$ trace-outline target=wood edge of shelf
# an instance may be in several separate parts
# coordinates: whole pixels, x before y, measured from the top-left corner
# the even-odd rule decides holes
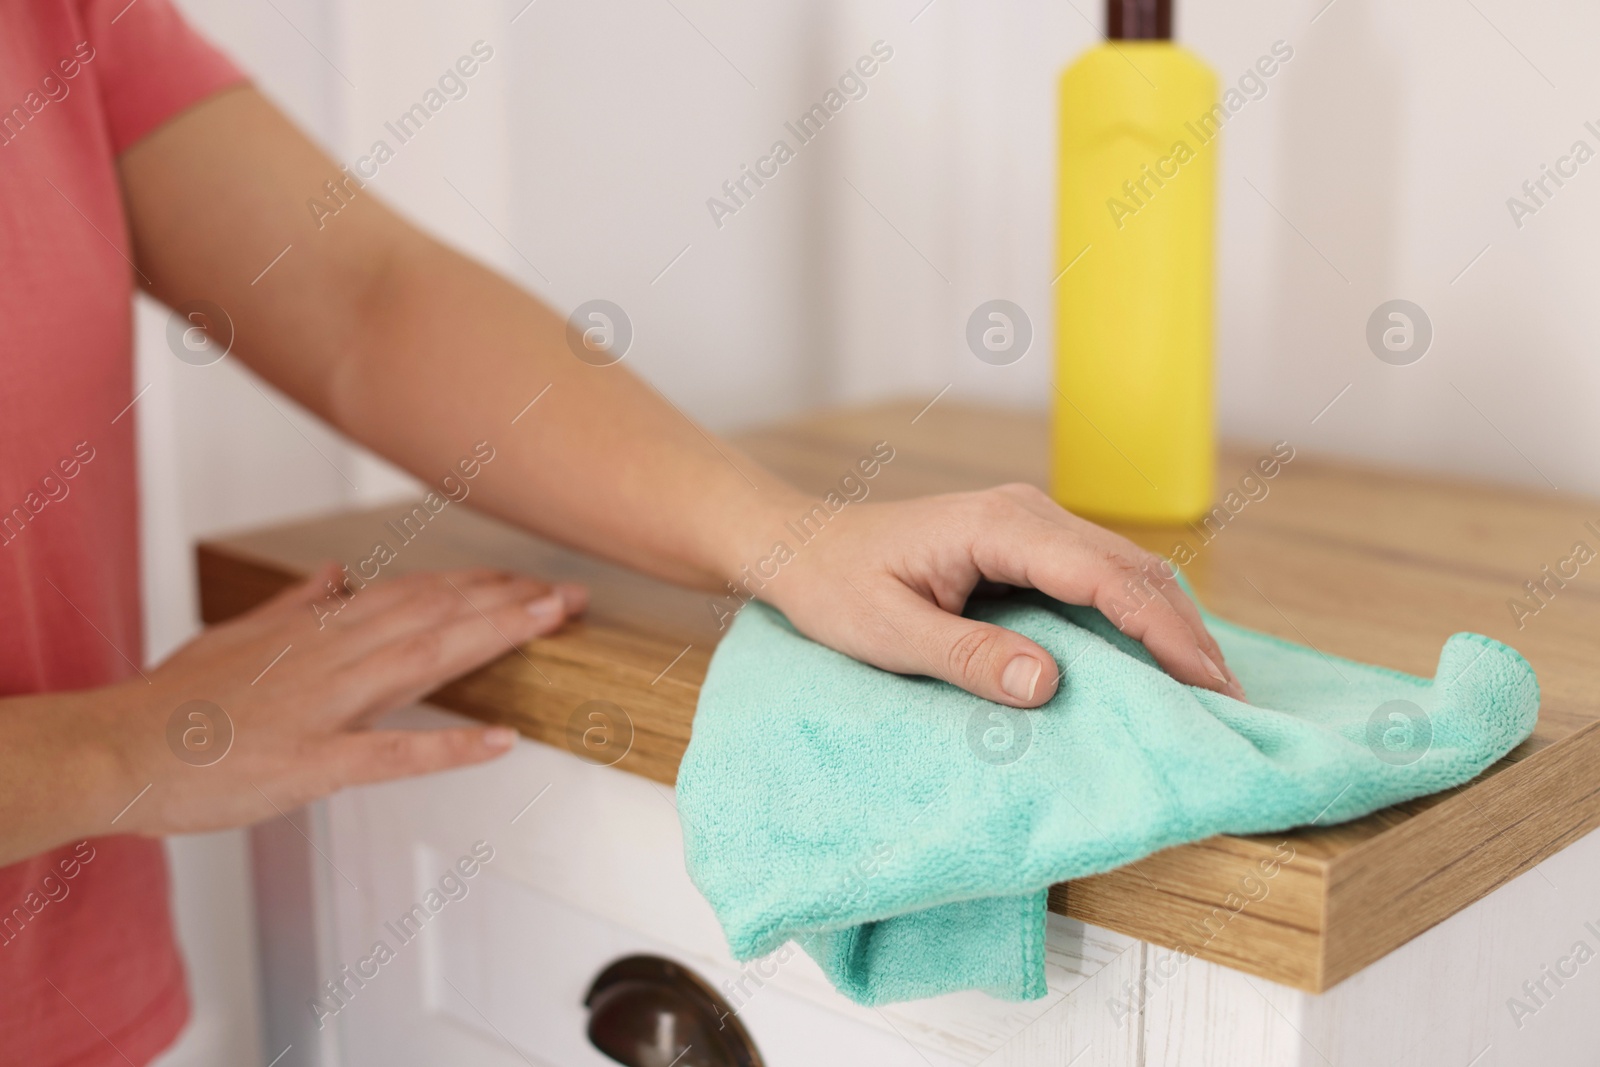
[[[1339,855],[1331,866],[1328,899],[1328,937],[1323,979],[1325,989],[1335,985],[1486,896],[1600,826],[1600,784],[1557,803],[1539,802],[1551,779],[1589,777],[1600,752],[1600,722],[1594,722],[1485,778],[1477,779],[1442,802]],[[1467,837],[1462,827],[1479,827]]]
[[[256,606],[306,576],[274,562],[262,559],[219,541],[202,541],[197,544],[195,552],[198,575],[200,618],[205,625],[212,625],[226,621]]]
[[[1157,945],[1179,954],[1212,962],[1309,992],[1322,992],[1326,937],[1326,896],[1331,860],[1298,852],[1286,859],[1262,838],[1221,835],[1199,842],[1174,847],[1109,872],[1052,886],[1048,898],[1051,911]],[[1269,900],[1274,880],[1287,874],[1293,886],[1288,904],[1275,904],[1267,915],[1257,906]],[[1175,872],[1201,864],[1209,868],[1209,883],[1224,883],[1226,889],[1180,881]],[[1250,897],[1243,881],[1253,875],[1266,890],[1259,900]],[[1263,864],[1274,861],[1273,874],[1263,877]],[[1292,832],[1279,838],[1280,842],[1292,842]]]
[[[1067,904],[1079,883],[1063,883],[1050,890],[1050,910],[1169,950],[1182,961],[1200,959],[1307,992],[1321,992],[1319,978],[1323,939],[1317,932],[1267,920],[1244,911],[1231,914],[1215,935],[1196,943],[1181,934],[1182,924],[1212,912],[1195,909],[1188,918],[1169,915],[1150,905],[1150,894],[1140,896],[1122,892],[1128,882],[1116,879],[1116,889],[1107,888],[1104,898],[1088,909]]]
[[[590,764],[614,767],[670,786],[675,784],[678,763],[687,744],[694,708],[710,654],[708,650],[683,651],[657,636],[608,623],[583,623],[565,640],[558,636],[519,648],[423,697],[425,703],[488,723],[508,725],[534,741],[565,748]],[[199,543],[196,552],[201,581],[201,618],[210,626],[249,610],[304,577],[302,572],[225,542]],[[572,716],[581,705],[598,700],[607,700],[622,711],[628,733],[623,755],[603,759],[573,744]],[[630,666],[607,662],[606,677],[593,685],[593,646],[604,646],[609,654],[628,647],[653,651]],[[659,666],[674,657],[674,677],[660,677]],[[645,721],[637,724],[629,706]]]
[[[1266,915],[1229,909],[1225,896],[1173,878],[1173,868],[1197,862],[1246,873],[1252,861],[1272,854],[1262,839],[1223,836],[1172,849],[1141,862],[1144,872],[1128,867],[1053,887],[1049,897],[1052,911],[1316,994],[1327,991],[1537,865],[1600,824],[1600,784],[1578,797],[1540,806],[1536,798],[1553,778],[1580,777],[1600,758],[1599,721],[1513,761],[1507,760],[1435,804],[1330,857],[1298,856],[1291,866],[1305,877],[1320,879],[1320,906],[1301,908],[1297,914]],[[1220,933],[1194,946],[1196,925],[1220,913],[1232,916]],[[1211,854],[1202,859],[1184,855],[1199,848]]]

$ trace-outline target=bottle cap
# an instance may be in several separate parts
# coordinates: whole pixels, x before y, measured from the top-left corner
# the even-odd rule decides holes
[[[1106,37],[1113,40],[1170,40],[1172,36],[1172,0],[1107,0]]]

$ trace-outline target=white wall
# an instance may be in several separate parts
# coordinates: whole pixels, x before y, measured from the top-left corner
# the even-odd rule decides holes
[[[1049,368],[1054,84],[1061,67],[1097,38],[1094,0],[780,0],[633,0],[439,3],[183,0],[184,7],[342,161],[356,155],[478,38],[497,50],[470,88],[385,168],[372,187],[435,232],[484,258],[564,311],[593,296],[616,300],[633,316],[639,340],[628,361],[688,412],[725,429],[814,405],[912,394],[1045,406]],[[1296,55],[1226,131],[1220,188],[1218,361],[1223,432],[1481,477],[1600,493],[1595,406],[1600,366],[1591,356],[1600,269],[1588,246],[1600,217],[1600,162],[1592,163],[1519,231],[1503,203],[1522,184],[1584,132],[1597,75],[1584,50],[1600,31],[1600,9],[1506,0],[1179,1],[1179,34],[1229,82],[1281,37]],[[231,366],[188,367],[165,351],[162,313],[146,306],[139,317],[141,402],[150,655],[161,657],[196,628],[191,549],[195,537],[391,495],[409,484]],[[199,1021],[171,1063],[253,1062],[253,961],[241,836],[224,833],[174,842],[180,931],[192,966]],[[742,210],[716,227],[705,204],[879,38],[896,50],[868,89]],[[964,347],[962,328],[974,305],[995,296],[1015,300],[1031,313],[1038,334],[1029,356],[1011,367],[981,365]],[[1410,368],[1379,364],[1363,342],[1367,314],[1391,296],[1421,303],[1436,326],[1433,350]]]

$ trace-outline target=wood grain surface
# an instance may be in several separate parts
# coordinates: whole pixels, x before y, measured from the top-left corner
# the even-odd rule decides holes
[[[1525,582],[1538,582],[1581,541],[1600,550],[1600,501],[1444,480],[1297,453],[1273,478],[1244,481],[1272,445],[1225,447],[1218,466],[1218,500],[1237,488],[1232,507],[1204,528],[1116,527],[1132,539],[1167,556],[1181,543],[1192,555],[1184,569],[1208,608],[1237,622],[1325,652],[1431,677],[1446,637],[1468,629],[1516,646],[1538,672],[1543,700],[1535,735],[1474,783],[1342,825],[1258,838],[1221,837],[1161,852],[1118,870],[1054,888],[1052,910],[1312,992],[1328,988],[1600,825],[1600,586],[1587,571],[1529,600]],[[523,647],[433,695],[432,702],[486,721],[508,723],[533,738],[671,785],[689,737],[695,703],[719,630],[707,595],[668,586],[547,543],[452,504],[403,545],[386,521],[411,509],[408,503],[206,541],[198,549],[203,618],[215,623],[247,609],[327,558],[355,564],[381,539],[396,549],[383,573],[482,564],[589,583],[594,599],[586,621]],[[825,413],[739,435],[748,454],[810,491],[826,492],[881,440],[894,447],[895,457],[869,485],[873,500],[974,489],[1008,481],[1045,482],[1046,422],[1042,414],[968,407],[946,400]],[[1266,892],[1238,909],[1242,880],[1254,871]],[[1511,601],[1539,609],[1518,619]],[[1275,874],[1260,881],[1264,860]]]

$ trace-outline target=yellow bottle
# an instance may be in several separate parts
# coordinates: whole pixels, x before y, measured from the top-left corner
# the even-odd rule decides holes
[[[1216,77],[1196,56],[1170,41],[1170,0],[1108,0],[1108,41],[1092,49],[1063,73],[1059,91],[1060,154],[1056,298],[1056,372],[1052,420],[1052,496],[1067,509],[1096,517],[1154,523],[1177,523],[1195,520],[1209,508],[1213,487],[1213,236],[1217,137],[1221,120]]]

